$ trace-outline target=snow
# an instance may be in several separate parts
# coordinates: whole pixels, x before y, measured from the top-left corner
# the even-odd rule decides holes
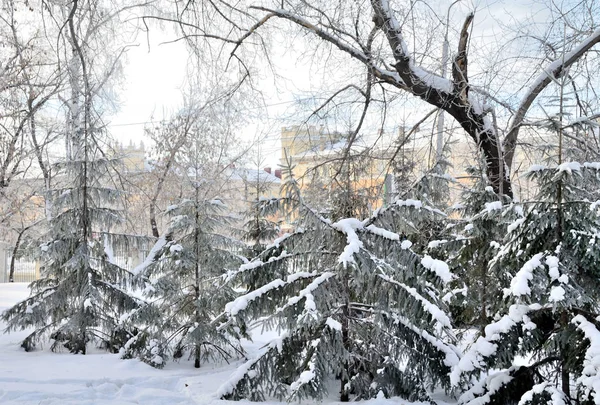
[[[421,264],[426,268],[433,271],[445,284],[449,282],[455,277],[450,271],[448,266],[445,262],[440,260],[434,259],[428,255],[426,255],[421,259]]]
[[[293,382],[290,386],[291,391],[294,392],[303,386],[309,383],[314,379],[316,375],[315,370],[315,365],[313,361],[308,361],[308,369],[302,372],[297,380]],[[317,339],[317,343],[312,345],[314,347],[319,343]]]
[[[366,229],[375,234],[385,238],[388,239],[398,241],[401,237],[396,233],[377,227],[374,225],[370,225],[366,227]]]
[[[438,247],[443,244],[447,243],[448,241],[444,239],[445,240],[434,240],[429,242],[428,244],[428,248],[430,249],[434,249]]]
[[[566,172],[570,174],[575,171],[579,172],[581,169],[581,164],[577,162],[567,162],[560,164],[557,168],[558,172]]]
[[[284,233],[283,235],[275,239],[271,244],[266,247],[266,249],[277,248],[279,248],[280,244],[291,236],[293,234],[288,233]]]
[[[163,235],[157,240],[155,244],[152,248],[143,262],[134,268],[131,272],[135,275],[137,275],[144,272],[147,267],[154,261],[158,253],[165,245],[167,243],[165,235]]]
[[[511,294],[517,297],[530,294],[531,290],[529,286],[529,281],[533,279],[533,271],[537,268],[542,267],[541,260],[544,253],[537,253],[534,257],[527,261],[511,281],[511,285],[510,290]]]
[[[545,389],[548,384],[547,382],[542,382],[542,383],[534,385],[532,389],[524,394],[522,396],[518,404],[519,405],[524,405],[533,400],[533,395],[536,394],[541,394]]]
[[[485,206],[484,211],[486,211],[488,213],[498,210],[502,210],[502,203],[499,201],[493,201],[495,202],[485,203]]]
[[[388,276],[380,274],[379,277],[386,281],[399,287],[403,289],[415,299],[419,302],[423,309],[430,314],[435,321],[441,326],[449,329],[452,327],[450,320],[446,314],[438,307],[419,294],[417,290],[403,283],[399,282]]]
[[[519,108],[519,110],[530,94],[535,93],[537,87],[549,77],[550,79],[554,79],[554,72],[563,65],[564,61],[567,61],[575,56],[579,52],[589,46],[592,42],[597,41],[598,37],[600,37],[600,28],[598,28],[585,40],[580,43],[569,52],[560,56],[555,60],[546,66],[538,77],[534,81],[531,85],[527,93],[523,99],[522,104]]]
[[[85,299],[83,304],[85,309],[89,308],[93,306],[91,299],[89,297]]]
[[[335,273],[329,272],[325,272],[317,277],[306,287],[299,292],[298,295],[290,298],[284,307],[277,310],[279,312],[290,306],[294,305],[304,298],[305,300],[305,312],[314,313],[316,310],[316,306],[312,292],[316,290],[319,286],[330,278],[335,276]],[[298,273],[288,277],[288,284],[291,279],[295,279],[311,277],[315,274],[312,273]]]
[[[525,218],[523,217],[521,218],[519,218],[509,225],[508,225],[507,229],[507,233],[511,233],[519,227],[525,222]]]
[[[531,165],[527,171],[527,173],[531,173],[538,172],[545,170],[546,170],[546,166],[538,164],[533,164],[535,165]]]
[[[263,169],[241,168],[234,168],[230,170],[229,176],[231,180],[242,181],[250,183],[271,184],[281,184],[281,179]]]
[[[280,288],[286,285],[284,281],[280,279],[275,279],[269,283],[245,295],[238,297],[234,301],[227,303],[224,311],[232,316],[236,316],[240,312],[246,309],[249,304],[263,295],[268,292],[275,289]]]
[[[549,275],[552,281],[559,279],[560,275],[558,268],[559,261],[558,257],[554,256],[547,256],[546,259],[546,263],[549,269]]]
[[[586,168],[596,170],[600,170],[600,162],[585,162],[583,166]]]
[[[401,244],[401,249],[406,250],[411,248],[412,246],[412,242],[407,239],[408,240],[403,240]]]
[[[342,253],[338,258],[338,262],[347,266],[348,263],[355,263],[354,254],[358,253],[363,246],[362,242],[357,235],[356,230],[363,229],[363,223],[357,219],[353,218],[346,218],[348,219],[343,219],[331,225],[333,228],[345,234],[347,238],[347,244]]]
[[[337,331],[341,331],[342,330],[342,326],[340,322],[337,321],[330,317],[328,317],[326,321],[326,325],[332,329]]]
[[[119,356],[100,351],[91,350],[88,355],[73,355],[67,352],[59,353],[52,353],[47,344],[42,350],[26,353],[19,346],[20,341],[29,333],[25,331],[8,334],[0,334],[0,404],[5,405],[129,405],[137,404],[154,405],[196,405],[223,404],[213,398],[213,390],[232,372],[231,367],[224,364],[208,364],[205,369],[197,370],[188,362],[177,363],[168,362],[163,370],[157,370],[137,360],[121,360]],[[23,283],[0,284],[0,312],[27,297],[28,293],[27,284]],[[0,320],[0,331],[6,326]]]
[[[171,253],[181,252],[183,249],[183,247],[179,244],[174,244],[169,247],[170,254]]]
[[[124,360],[117,355],[90,349],[87,355],[73,355],[67,352],[51,353],[47,344],[42,350],[26,353],[19,346],[20,341],[27,335],[27,331],[0,335],[0,405],[131,405],[135,404],[154,405],[204,405],[251,404],[247,401],[234,402],[218,400],[222,395],[229,392],[246,371],[251,375],[251,368],[265,348],[279,348],[286,335],[279,336],[274,332],[251,331],[254,342],[245,341],[244,345],[251,360],[233,359],[229,365],[225,362],[202,364],[201,369],[194,369],[192,361],[166,362],[162,370],[156,369],[136,359]],[[28,293],[27,283],[0,283],[0,312],[27,297]],[[421,402],[413,403],[397,398],[361,401],[361,405],[427,405]],[[431,336],[427,336],[445,352],[448,365],[457,359],[454,350]],[[321,404],[340,404],[333,389],[331,395],[323,400]],[[270,400],[263,405],[284,405],[287,403]],[[327,320],[329,327],[336,328],[335,320]],[[6,326],[0,320],[0,331]],[[439,405],[448,404],[437,399]]]
[[[558,302],[563,300],[565,296],[565,291],[563,287],[559,286],[554,286],[556,287],[552,287],[549,299],[549,301],[554,302]]]
[[[510,382],[513,378],[509,374],[509,370],[506,370],[492,373],[488,376],[486,376],[470,390],[464,393],[459,399],[459,404],[470,405],[481,405],[488,404],[491,398],[491,396],[506,384]],[[485,391],[484,395],[477,397],[473,394],[481,394]],[[487,386],[487,390],[483,389]]]
[[[497,346],[494,342],[500,340],[505,333],[507,333],[520,322],[524,322],[527,314],[533,310],[538,310],[542,307],[538,304],[533,304],[529,305],[511,305],[508,314],[503,316],[497,321],[486,326],[484,330],[484,336],[480,336],[467,352],[463,356],[456,367],[451,371],[450,375],[451,385],[459,385],[461,374],[483,368],[485,358],[491,356],[496,352]]]
[[[423,337],[426,341],[434,346],[438,350],[445,354],[444,364],[449,367],[455,367],[459,362],[459,356],[458,349],[439,340],[434,336],[430,334],[426,331],[416,327],[410,323],[407,319],[396,314],[395,313],[394,320],[395,322],[399,323]]]
[[[226,203],[225,205],[221,199],[213,199],[208,202],[212,205],[214,205],[223,208],[227,208]]]
[[[410,206],[414,207],[418,209],[423,207],[423,205],[421,201],[412,199],[409,199],[405,200],[397,200],[395,203],[396,205],[401,206]]]
[[[278,278],[265,285],[242,296],[238,297],[234,300],[226,304],[225,308],[225,312],[231,316],[235,316],[240,312],[245,310],[251,302],[261,297],[272,290],[277,289],[303,278],[310,278],[315,276],[315,273],[304,272],[300,272],[289,275],[285,281]],[[320,283],[321,283],[334,275],[333,273],[324,273],[315,279],[311,284],[301,291],[299,295],[290,299],[287,305],[293,305],[303,298],[311,299],[307,296],[318,287]]]
[[[576,325],[578,329],[582,331],[590,344],[585,353],[585,357],[583,363],[583,370],[580,377],[578,378],[577,383],[582,385],[590,391],[594,393],[594,399],[596,404],[600,403],[600,333],[593,323],[589,322],[583,315],[578,315],[573,318],[572,323]]]
[[[452,93],[453,87],[452,82],[448,79],[440,76],[434,73],[428,71],[418,66],[414,65],[411,60],[410,66],[413,73],[424,83],[428,86],[440,91],[448,93]],[[469,95],[473,94],[471,92]]]

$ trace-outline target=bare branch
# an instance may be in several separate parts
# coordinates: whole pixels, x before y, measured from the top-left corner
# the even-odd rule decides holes
[[[520,128],[529,109],[535,100],[539,95],[552,81],[561,76],[563,72],[576,62],[595,45],[600,42],[600,27],[570,52],[558,58],[543,69],[543,71],[534,82],[522,100],[513,119],[508,133],[504,141],[503,146],[505,153],[506,164],[510,168],[514,157],[515,149]]]

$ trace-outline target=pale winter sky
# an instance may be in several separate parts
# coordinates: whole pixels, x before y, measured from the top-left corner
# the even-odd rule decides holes
[[[119,141],[126,143],[130,140],[137,142],[144,139],[143,134],[144,123],[149,122],[152,116],[156,121],[167,117],[176,111],[182,102],[182,92],[185,88],[185,77],[188,54],[183,41],[165,44],[160,43],[175,38],[174,33],[153,28],[150,33],[148,46],[146,35],[140,35],[138,39],[139,46],[132,48],[128,51],[128,62],[125,67],[125,86],[120,94],[121,102],[121,111],[110,119],[110,129]],[[520,24],[527,16],[534,15],[535,19],[527,22],[546,20],[545,15],[535,12],[543,7],[539,3],[526,0],[501,0],[495,1],[482,0],[476,1],[460,1],[452,8],[451,25],[459,27],[466,14],[472,10],[476,11],[475,25],[472,36],[488,38],[492,45],[503,31],[501,25]],[[264,84],[269,106],[267,113],[269,118],[278,118],[293,106],[294,100],[303,89],[307,89],[317,78],[310,75],[310,60],[298,61],[294,54],[296,50],[276,49],[275,63],[281,67],[278,73],[288,79],[284,91],[275,91],[268,79]],[[265,165],[276,166],[279,158],[279,133],[282,125],[292,125],[278,120],[272,120],[269,125],[248,125],[242,136],[249,140],[258,135],[266,136],[262,153],[268,155]],[[431,5],[443,16],[451,2],[444,0]]]

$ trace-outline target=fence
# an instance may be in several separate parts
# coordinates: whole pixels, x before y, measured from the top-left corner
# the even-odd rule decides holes
[[[14,282],[32,282],[40,277],[40,268],[39,263],[28,258],[20,258],[15,259],[14,268],[14,273],[13,278]],[[0,242],[0,283],[9,282],[9,276],[12,257],[10,256],[11,250],[8,244]],[[114,263],[127,270],[131,270],[135,265],[139,259],[121,255],[116,255],[114,258]]]
[[[15,259],[14,268],[14,282],[25,282],[29,283],[39,278],[39,265],[35,261],[31,261],[26,258]],[[9,277],[11,258],[10,256],[7,256],[6,281],[8,281]]]

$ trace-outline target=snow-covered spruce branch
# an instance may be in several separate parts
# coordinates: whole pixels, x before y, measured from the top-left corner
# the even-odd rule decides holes
[[[421,337],[427,342],[432,345],[435,349],[444,354],[444,364],[450,368],[457,366],[460,360],[460,351],[452,345],[447,344],[433,335],[429,334],[426,330],[419,328],[413,324],[406,318],[396,314],[392,314],[392,319],[399,324],[410,330],[417,335]]]
[[[436,321],[440,328],[452,328],[450,319],[441,309],[418,293],[416,289],[408,286],[406,284],[399,282],[388,276],[383,274],[378,274],[378,277],[390,284],[401,289],[409,296],[416,300],[423,309],[423,310],[431,315],[432,319]]]
[[[330,272],[324,272],[317,277],[307,286],[303,289],[296,295],[288,299],[287,303],[280,307],[275,310],[275,314],[281,313],[290,307],[296,305],[300,300],[305,299],[305,311],[310,312],[316,312],[316,307],[314,302],[312,293],[330,278],[335,276],[337,274]],[[305,273],[312,276],[312,273]]]
[[[259,258],[253,260],[243,264],[237,269],[228,271],[223,277],[226,282],[230,282],[239,275],[252,271],[256,271],[266,266],[276,265],[285,261],[291,260],[297,257],[301,257],[308,254],[334,255],[338,255],[338,252],[333,252],[321,250],[308,250],[290,253],[284,250],[277,256],[271,256],[268,260],[264,262]],[[262,256],[267,252],[273,251],[276,248],[273,248],[263,251]]]
[[[272,281],[264,285],[259,288],[237,298],[233,301],[227,304],[226,304],[224,313],[229,317],[234,317],[247,308],[250,303],[260,298],[271,291],[287,286],[301,279],[307,279],[320,277],[330,273],[321,274],[314,272],[311,273],[307,272],[302,272],[289,275],[285,281],[279,278]]]
[[[540,304],[523,305],[515,304],[510,307],[507,315],[505,315],[497,321],[486,326],[484,331],[484,335],[479,337],[467,352],[463,356],[456,367],[452,371],[450,376],[452,385],[456,386],[460,383],[461,377],[465,373],[473,372],[484,369],[486,360],[495,354],[498,347],[494,342],[499,341],[514,328],[521,324],[525,328],[535,328],[535,324],[529,324],[527,314],[532,311],[537,311],[543,308]]]
[[[585,353],[585,357],[583,361],[583,370],[580,376],[576,382],[584,387],[588,395],[591,393],[596,399],[600,398],[600,332],[595,324],[587,320],[585,316],[581,315],[577,315],[573,318],[572,322],[584,335],[589,342],[589,346]]]

